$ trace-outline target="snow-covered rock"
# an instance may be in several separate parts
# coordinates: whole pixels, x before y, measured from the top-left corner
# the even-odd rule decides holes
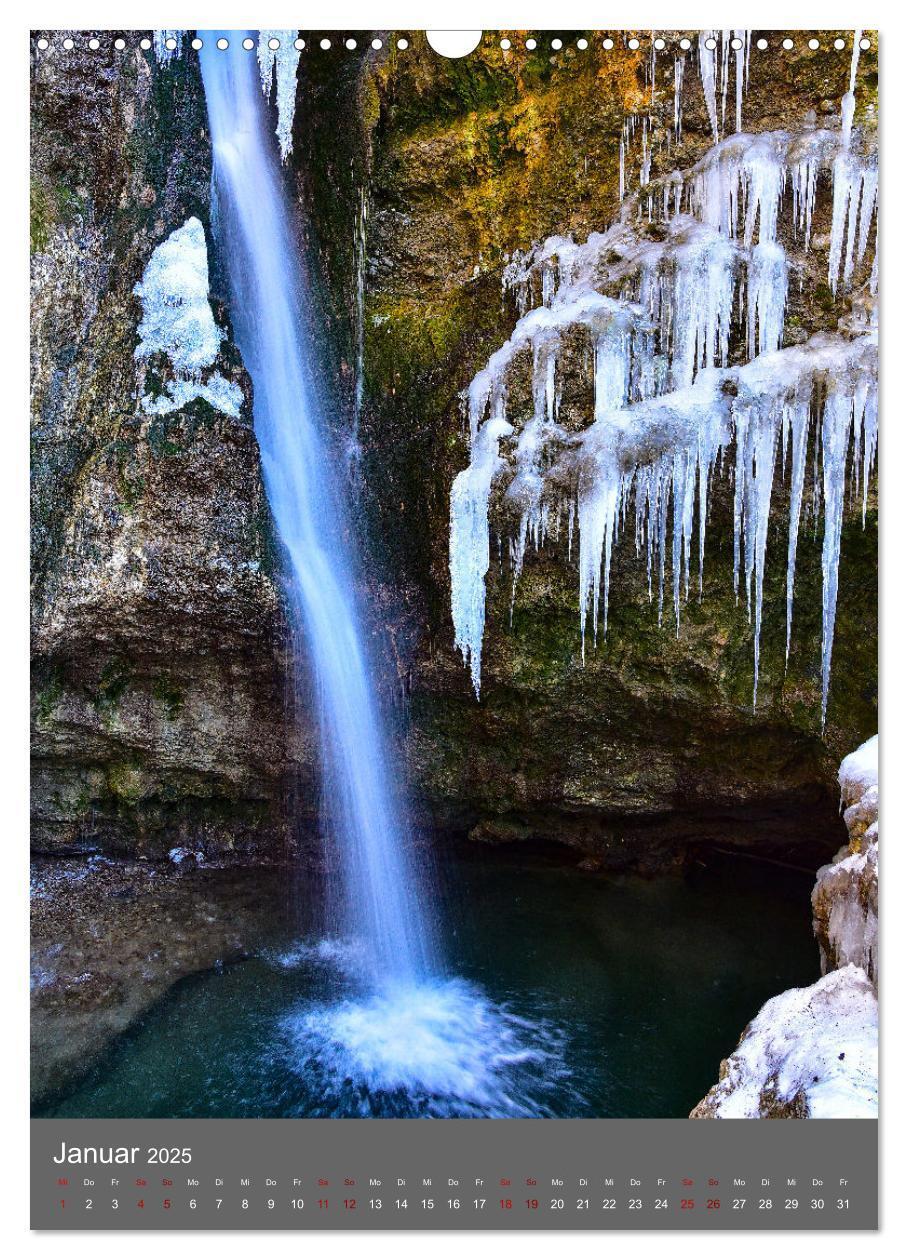
[[[878,740],[875,736],[843,760],[839,773],[845,822],[848,829],[849,841],[832,863],[819,869],[812,896],[814,929],[820,947],[823,974],[851,963],[861,967],[876,986],[878,969]]]
[[[691,1113],[691,1118],[874,1118],[877,1114],[878,1087],[877,1048],[878,1011],[873,987],[862,969],[849,963],[806,988],[791,989],[768,1001],[745,1030],[734,1053],[722,1062],[719,1081]]]
[[[843,760],[838,773],[843,805],[852,806],[878,787],[878,736],[873,736]],[[847,812],[845,818],[851,835],[851,825]]]
[[[814,929],[820,948],[822,979],[808,988],[792,989],[767,1002],[745,1030],[734,1053],[721,1064],[719,1081],[691,1113],[692,1118],[846,1118],[876,1116],[878,1016],[876,989],[878,969],[878,741],[875,735],[842,761],[839,777],[849,842],[829,865],[820,868],[812,895]]]

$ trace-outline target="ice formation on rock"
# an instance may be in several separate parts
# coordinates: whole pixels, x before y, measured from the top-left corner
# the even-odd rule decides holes
[[[154,53],[159,65],[165,65],[181,54],[183,37],[187,33],[183,30],[154,30],[152,40]],[[166,41],[170,39],[174,39],[177,45],[173,48],[169,48]]]
[[[780,466],[790,463],[786,655],[790,646],[796,561],[810,434],[823,459],[815,494],[823,519],[822,721],[827,707],[838,585],[838,567],[848,459],[865,505],[876,448],[877,415],[874,272],[855,302],[851,327],[782,348],[791,263],[779,235],[780,215],[787,214],[799,246],[809,246],[819,179],[831,179],[834,195],[829,269],[848,289],[868,249],[877,201],[876,157],[863,138],[807,123],[804,129],[718,137],[724,123],[732,35],[735,43],[736,123],[747,78],[748,32],[705,33],[699,47],[701,80],[717,143],[687,172],[672,171],[623,202],[617,222],[581,243],[557,235],[511,259],[502,279],[521,312],[512,334],[469,383],[466,399],[473,453],[470,468],[457,478],[452,496],[451,575],[455,638],[479,691],[488,553],[488,508],[493,482],[511,480],[502,498],[519,520],[510,552],[517,581],[528,540],[540,546],[566,510],[577,529],[581,647],[607,625],[611,552],[620,527],[630,518],[662,619],[664,572],[670,563],[675,622],[689,593],[691,550],[698,546],[701,572],[712,478],[727,449],[734,448],[734,583],[754,624],[754,705],[759,677],[764,570],[771,496]],[[588,337],[593,393],[592,424],[577,434],[558,423],[562,359],[578,332]],[[532,413],[509,415],[509,393],[530,364]],[[732,334],[742,326],[748,362],[738,368],[727,365]],[[500,458],[498,445],[516,428],[513,459]],[[622,169],[634,122],[627,120],[621,142]],[[464,527],[465,489],[471,485],[469,528]],[[674,105],[676,127],[680,126],[680,85]],[[649,133],[643,123],[644,165]]]
[[[286,161],[292,149],[297,86],[297,73],[301,50],[296,48],[297,30],[260,30],[257,49],[263,92],[270,97],[272,86],[276,84],[276,99],[278,120],[276,129],[282,160]],[[278,47],[270,47],[275,42]]]
[[[839,773],[845,821],[850,841],[837,855],[833,862],[819,870],[812,896],[815,932],[820,942],[821,964],[824,973],[851,963],[862,968],[876,986],[878,979],[878,855],[879,840],[878,817],[878,740],[876,735],[843,760]]]
[[[693,1118],[739,1119],[752,1118],[876,1118],[878,1107],[878,1020],[876,995],[865,973],[850,963],[806,988],[789,990],[769,1000],[745,1030],[735,1051],[723,1063],[719,1081],[692,1113]]]
[[[215,322],[209,299],[208,257],[204,228],[197,218],[191,217],[156,248],[148,261],[142,279],[132,290],[142,303],[143,314],[138,329],[139,341],[134,357],[142,363],[159,354],[166,356],[174,375],[157,396],[143,395],[142,408],[148,414],[165,414],[183,407],[195,399],[205,399],[214,409],[238,418],[243,399],[241,387],[215,372],[205,372],[215,364],[224,334]]]
[[[698,62],[702,89],[714,140],[718,141],[726,126],[727,103],[730,78],[729,68],[730,52],[735,51],[735,130],[740,132],[742,127],[743,100],[749,77],[750,35],[749,30],[705,30],[700,32],[698,43]],[[677,97],[680,88],[676,85],[676,128],[678,124],[679,107]]]

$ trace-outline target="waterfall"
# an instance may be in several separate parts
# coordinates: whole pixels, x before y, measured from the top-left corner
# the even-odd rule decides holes
[[[425,903],[414,866],[406,822],[394,793],[385,736],[373,689],[372,671],[356,594],[345,507],[338,470],[342,465],[327,423],[330,408],[317,383],[314,343],[307,323],[308,286],[292,230],[255,55],[243,49],[239,32],[206,32],[200,57],[212,140],[216,235],[229,274],[234,335],[254,387],[254,419],[268,501],[288,562],[288,588],[297,659],[297,695],[306,664],[313,680],[321,753],[323,808],[332,858],[343,872],[330,909],[332,928],[360,943],[375,984],[408,983],[432,973],[436,963],[433,935],[422,908]],[[229,38],[229,49],[216,48],[218,36]]]
[[[330,928],[341,939],[301,945],[296,956],[306,966],[330,970],[329,999],[303,996],[274,1029],[275,1045],[319,1102],[318,1115],[546,1116],[553,1083],[570,1091],[559,1028],[543,1018],[528,1021],[488,998],[476,984],[443,974],[435,941],[432,890],[420,885],[401,808],[396,801],[357,600],[343,494],[345,461],[328,428],[329,407],[319,387],[306,273],[298,258],[262,85],[271,87],[240,32],[202,32],[201,62],[213,150],[213,214],[220,251],[229,272],[234,336],[254,387],[254,419],[268,500],[286,554],[297,666],[306,661],[315,683],[327,842],[343,878],[330,898]],[[282,155],[290,151],[290,123],[277,133]],[[294,32],[267,32],[274,39],[294,38]],[[284,121],[290,115],[284,82]]]

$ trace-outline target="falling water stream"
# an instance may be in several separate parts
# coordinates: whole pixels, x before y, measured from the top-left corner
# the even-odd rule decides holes
[[[201,60],[212,136],[218,240],[229,270],[235,337],[254,385],[254,417],[268,499],[289,563],[293,612],[315,680],[325,802],[345,878],[338,925],[363,939],[375,975],[409,983],[433,969],[434,951],[408,852],[405,822],[394,799],[380,717],[377,711],[347,548],[344,503],[333,473],[335,455],[311,363],[313,350],[303,316],[308,286],[297,260],[255,60],[244,50],[219,50],[207,39]]]
[[[212,140],[215,236],[229,276],[234,335],[254,387],[254,419],[268,501],[287,559],[289,600],[297,651],[297,695],[306,669],[314,684],[321,754],[323,808],[329,861],[342,875],[329,895],[328,939],[312,946],[311,955],[335,971],[337,983],[329,1001],[305,1002],[287,1014],[283,1027],[293,1051],[330,1085],[352,1081],[356,1098],[349,1109],[383,1114],[383,1098],[393,1097],[399,1115],[402,1095],[413,1099],[413,1110],[420,1114],[531,1113],[533,1105],[516,1102],[511,1079],[515,1066],[546,1062],[549,1056],[531,1045],[543,1034],[490,1003],[478,989],[446,975],[436,941],[432,891],[414,859],[406,819],[397,798],[355,588],[342,485],[334,470],[343,466],[327,424],[328,409],[313,366],[317,353],[306,273],[296,244],[255,56],[242,48],[237,32],[206,32],[200,57]],[[217,48],[217,38],[229,39],[229,48]]]

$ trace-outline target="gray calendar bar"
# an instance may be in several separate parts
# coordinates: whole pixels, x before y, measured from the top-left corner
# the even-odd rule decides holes
[[[877,1121],[499,1120],[38,1120],[31,1125],[31,1222],[34,1229],[869,1229],[877,1228]]]

